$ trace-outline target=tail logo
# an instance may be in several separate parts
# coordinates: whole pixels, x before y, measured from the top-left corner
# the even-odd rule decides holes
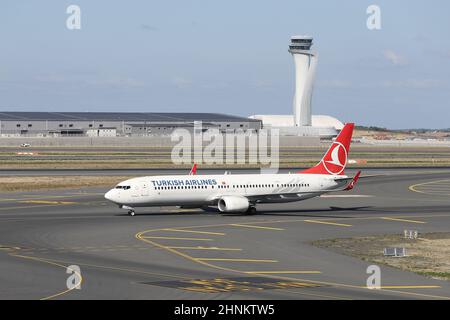
[[[343,144],[339,142],[334,142],[330,150],[327,154],[322,161],[323,165],[327,172],[333,175],[338,175],[344,171],[347,161],[347,152]]]

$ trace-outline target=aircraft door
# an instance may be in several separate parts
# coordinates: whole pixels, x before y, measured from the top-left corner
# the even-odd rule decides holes
[[[147,183],[145,181],[142,185],[141,191],[141,195],[144,196],[148,196],[149,194],[149,187]]]

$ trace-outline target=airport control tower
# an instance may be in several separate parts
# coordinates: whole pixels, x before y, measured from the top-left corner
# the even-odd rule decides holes
[[[311,126],[312,121],[311,110],[311,106],[313,87],[314,77],[317,61],[317,54],[311,51],[312,42],[313,38],[309,36],[292,36],[290,45],[289,46],[289,52],[293,55],[295,66],[295,92],[293,104],[294,119],[294,123],[296,127],[305,126]]]

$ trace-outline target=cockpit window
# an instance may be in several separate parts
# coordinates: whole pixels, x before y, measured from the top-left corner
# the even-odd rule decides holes
[[[119,189],[127,190],[131,188],[130,186],[117,186],[114,188]]]

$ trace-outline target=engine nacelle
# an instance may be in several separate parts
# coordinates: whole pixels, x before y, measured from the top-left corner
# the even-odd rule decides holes
[[[249,202],[247,198],[240,196],[224,196],[219,199],[218,204],[218,209],[222,212],[246,212],[249,207]]]

